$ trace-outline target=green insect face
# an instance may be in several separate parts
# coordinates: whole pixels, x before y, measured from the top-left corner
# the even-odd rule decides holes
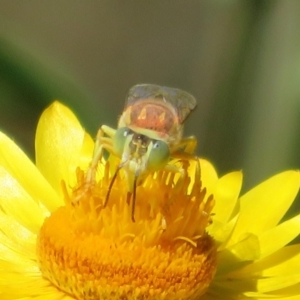
[[[133,164],[135,163],[136,165],[134,169],[139,173],[145,173],[155,171],[160,169],[164,167],[167,163],[170,157],[170,151],[168,146],[166,142],[160,140],[156,140],[149,137],[145,135],[139,134],[126,127],[122,127],[117,130],[113,138],[113,146],[115,154],[121,158],[121,164],[127,162]]]
[[[160,140],[152,140],[152,141],[150,145],[151,147],[148,153],[147,169],[150,171],[154,171],[158,170],[162,168],[168,163],[170,156],[170,151],[168,145],[164,142]]]
[[[126,142],[129,136],[133,134],[131,130],[130,129],[126,127],[122,127],[117,129],[115,134],[113,138],[113,148],[115,152],[116,155],[121,158],[123,155],[124,150]]]

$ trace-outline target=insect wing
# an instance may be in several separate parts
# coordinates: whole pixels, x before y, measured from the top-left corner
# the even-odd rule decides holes
[[[179,89],[164,87],[158,85],[148,84],[139,84],[141,85],[136,85],[132,87],[129,91],[125,108],[129,106],[133,105],[140,100],[152,98],[153,99],[157,99],[157,101],[165,101],[169,103],[176,109],[177,113],[180,123],[184,122],[192,110],[194,110],[197,104],[195,98],[190,94],[186,92]]]

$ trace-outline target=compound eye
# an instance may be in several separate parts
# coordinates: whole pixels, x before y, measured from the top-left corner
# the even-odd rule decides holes
[[[131,131],[130,129],[126,127],[122,127],[117,129],[115,134],[113,138],[113,148],[117,156],[122,157],[126,140]]]
[[[168,163],[170,156],[170,151],[168,146],[165,142],[158,140],[154,140],[156,141],[153,141],[152,147],[149,154],[147,166],[149,170],[154,171],[158,170],[162,168]]]

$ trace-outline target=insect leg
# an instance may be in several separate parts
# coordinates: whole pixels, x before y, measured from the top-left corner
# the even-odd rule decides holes
[[[98,130],[97,135],[95,142],[94,150],[91,162],[84,179],[84,184],[82,187],[81,191],[78,195],[78,196],[71,202],[76,203],[81,200],[82,197],[92,188],[95,183],[96,179],[96,173],[99,161],[102,159],[103,153],[103,149],[105,149],[110,152],[112,148],[112,138],[115,134],[115,130],[105,125],[104,125]]]
[[[193,136],[187,138],[183,138],[173,151],[172,154],[172,158],[179,159],[186,161],[191,160],[195,162],[196,164],[195,176],[198,178],[202,177],[201,176],[201,171],[199,159],[194,153],[195,149],[197,145],[197,139]]]
[[[100,129],[98,130],[95,143],[93,155],[89,168],[86,175],[86,183],[93,183],[95,180],[98,163],[102,158],[103,153],[103,149],[105,149],[109,151],[112,149],[112,143],[111,139],[114,135],[116,130],[105,125],[102,125]],[[106,135],[107,137],[104,136]]]
[[[197,145],[197,141],[196,137],[192,136],[184,138],[177,144],[176,144],[174,149],[172,149],[172,152],[182,152],[192,154],[194,153]]]

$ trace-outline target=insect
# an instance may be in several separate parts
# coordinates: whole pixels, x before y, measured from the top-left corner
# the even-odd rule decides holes
[[[114,129],[105,125],[101,126],[97,135],[92,161],[86,175],[86,185],[89,186],[95,181],[97,166],[99,161],[102,157],[104,149],[119,158],[120,162],[110,182],[103,208],[107,205],[114,182],[120,170],[123,169],[127,183],[127,198],[129,202],[132,198],[131,219],[135,222],[134,216],[136,196],[136,188],[150,172],[154,172],[161,169],[173,172],[179,172],[181,176],[185,176],[184,169],[169,162],[175,159],[186,159],[193,155],[197,142],[195,137],[183,138],[183,124],[191,111],[195,109],[197,104],[195,98],[187,92],[178,89],[149,84],[140,84],[132,87],[129,91],[124,110],[119,119],[118,128]]]

